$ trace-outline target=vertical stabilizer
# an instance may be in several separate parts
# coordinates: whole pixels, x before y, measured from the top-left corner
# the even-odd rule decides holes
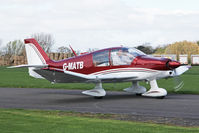
[[[31,38],[32,39],[25,39],[24,41],[25,43],[25,47],[27,59],[28,65],[46,65],[48,61],[50,61],[49,57],[47,55],[35,39]],[[39,69],[34,67],[29,67],[29,75],[36,78],[43,78],[42,76],[38,74],[34,71],[32,70],[37,69]]]

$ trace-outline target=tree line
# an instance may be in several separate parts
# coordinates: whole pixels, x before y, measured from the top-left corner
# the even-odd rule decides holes
[[[25,53],[25,46],[23,41],[19,40],[13,40],[15,41],[11,41],[6,44],[6,46],[1,49],[0,52],[1,55],[5,55],[9,56],[16,55],[24,55]],[[33,34],[32,33],[31,38],[35,38],[40,45],[42,47],[45,52],[50,53],[52,51],[52,47],[55,43],[55,41],[52,35],[51,34],[39,33],[35,33],[37,34]],[[68,47],[64,46],[60,46],[62,47],[58,47],[56,51],[58,53],[71,53],[71,51]],[[0,47],[2,43],[2,42],[0,39]]]
[[[136,48],[147,54],[173,54],[177,55],[177,59],[178,59],[180,54],[187,54],[190,59],[191,54],[192,55],[195,54],[199,54],[199,41],[194,42],[184,40],[186,41],[181,41],[170,44],[158,46],[154,48],[152,46],[150,43],[145,43],[136,47],[134,48]],[[11,41],[8,43],[6,45],[0,52],[1,54],[6,55],[23,55],[25,51],[24,48],[24,43],[20,40],[13,40],[15,41]],[[52,47],[55,43],[55,41],[52,35],[51,34],[39,33],[35,33],[37,34],[32,34],[31,37],[36,39],[41,46],[44,50],[44,51],[48,53],[52,51]],[[70,53],[72,52],[69,47],[63,46],[61,46],[57,48],[56,52],[61,53]],[[86,52],[91,52],[97,50],[96,48],[92,49],[89,48]],[[1,46],[2,42],[0,39],[0,44]],[[79,50],[78,53],[80,53]]]

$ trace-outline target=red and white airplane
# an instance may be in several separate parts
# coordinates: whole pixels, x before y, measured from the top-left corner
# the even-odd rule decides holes
[[[94,89],[84,91],[81,93],[88,95],[96,97],[102,97],[106,95],[106,91],[102,87],[102,83],[113,82],[132,82],[132,86],[123,90],[127,92],[134,94],[139,94],[143,96],[163,98],[167,95],[167,91],[163,88],[159,88],[156,81],[158,79],[172,77],[180,75],[189,69],[189,66],[182,66],[179,62],[166,58],[156,58],[148,56],[142,52],[134,48],[120,47],[116,47],[104,49],[89,53],[87,53],[77,56],[77,55],[73,57],[58,61],[51,60],[43,50],[36,40],[32,38],[33,39],[25,39],[25,47],[27,56],[27,60],[28,64],[26,65],[13,66],[10,68],[23,67],[29,67],[29,75],[36,78],[43,78],[48,80],[53,83],[77,83],[81,82],[85,83],[95,83],[96,85]],[[139,81],[146,81],[150,83],[151,88],[147,91],[145,87],[139,85]]]

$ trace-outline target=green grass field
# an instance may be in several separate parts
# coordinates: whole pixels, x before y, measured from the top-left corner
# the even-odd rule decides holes
[[[72,113],[60,111],[48,111],[30,110],[8,109],[0,109],[0,132],[5,133],[11,133],[9,132],[18,133],[29,133],[33,132],[42,133],[60,133],[64,132],[71,133],[69,132],[82,133],[108,133],[112,132],[117,133],[123,132],[124,133],[132,132],[141,133],[146,133],[150,132],[157,133],[165,133],[170,132],[175,133],[182,133],[199,132],[199,128],[193,128],[175,126],[171,126],[159,124],[144,123],[138,122],[131,122],[115,120],[105,119],[101,119],[97,114],[94,118],[82,116],[75,113]],[[46,88],[79,89],[92,89],[94,86],[94,84],[85,84],[81,83],[75,84],[52,84],[46,80],[38,79],[33,78],[28,75],[27,69],[23,68],[15,69],[8,69],[5,67],[0,67],[0,87],[40,88]],[[199,94],[199,66],[194,66],[188,71],[184,74],[181,77],[185,84],[183,88],[177,92],[174,92],[173,88],[174,84],[173,79],[163,79],[158,81],[160,87],[165,88],[171,93],[190,93],[195,94]],[[129,87],[132,83],[107,83],[102,86],[107,90],[113,90],[120,91],[124,88]],[[149,88],[149,85],[143,82],[140,84]]]
[[[25,88],[52,88],[71,89],[81,89],[83,90],[88,89],[92,89],[94,86],[94,84],[82,83],[77,83],[73,84],[69,83],[63,84],[51,84],[49,81],[41,79],[36,79],[29,76],[26,68],[9,69],[5,67],[0,67],[0,87],[6,87]],[[184,93],[195,94],[199,94],[199,66],[193,66],[192,68],[181,76],[181,78],[184,82],[185,86],[177,92],[175,92],[173,88],[175,85],[173,79],[173,78],[168,79],[164,79],[158,80],[159,87],[165,88],[167,89],[169,93]],[[113,90],[120,91],[127,87],[131,86],[131,82],[126,82],[128,83],[110,83],[102,84],[106,91],[107,90]],[[141,82],[141,86],[142,85],[149,89],[149,85],[144,82]]]
[[[3,133],[66,133],[64,132],[71,133],[133,133],[131,132],[140,133],[169,133],[167,132],[176,133],[195,133],[199,132],[199,128],[193,127],[192,128],[188,127],[182,127],[170,126],[158,124],[151,124],[136,122],[132,122],[115,120],[101,119],[96,117],[92,118],[75,115],[70,113],[58,111],[49,111],[23,110],[9,109],[11,110],[5,109],[0,109],[0,132]]]

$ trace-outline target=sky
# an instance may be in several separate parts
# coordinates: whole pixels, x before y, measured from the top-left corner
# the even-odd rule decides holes
[[[154,47],[175,42],[184,40],[193,41],[199,40],[199,8],[198,10],[199,0],[55,0],[0,0],[0,39],[4,47],[9,41],[18,40],[22,40],[26,38],[30,38],[32,34],[41,33],[51,34],[55,41],[53,48],[54,50],[61,46],[65,46],[72,45],[73,49],[82,51],[86,51],[90,48],[104,48],[124,45],[125,46],[134,47],[145,43],[149,43]]]

